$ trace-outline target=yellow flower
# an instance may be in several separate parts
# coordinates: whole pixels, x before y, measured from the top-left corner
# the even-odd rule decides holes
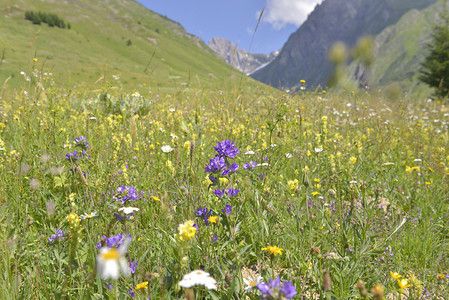
[[[140,289],[145,289],[149,288],[147,287],[148,285],[148,281],[144,281],[146,282],[142,282],[136,285],[135,289],[137,290]]]
[[[217,221],[218,217],[216,216],[210,216],[208,219],[209,222],[212,223],[217,223]]]
[[[152,197],[154,201],[160,201],[160,199],[156,196],[150,196]]]
[[[195,235],[197,229],[193,226],[195,221],[189,220],[179,225],[178,230],[177,238],[182,242],[191,240]]]
[[[355,164],[357,162],[357,158],[353,156],[349,158],[349,163],[351,164]]]
[[[37,58],[33,58],[33,61],[36,62],[37,62]]]
[[[403,289],[410,287],[412,285],[408,284],[408,283],[407,279],[397,279],[398,284],[402,290]]]
[[[397,279],[401,277],[402,277],[399,273],[390,271],[391,276],[393,279]]]
[[[315,196],[319,194],[319,192],[315,191],[311,193],[313,194],[311,195]]]
[[[263,250],[270,251],[275,257],[277,254],[282,255],[282,253],[283,249],[276,246],[268,246],[265,248],[260,249]]]

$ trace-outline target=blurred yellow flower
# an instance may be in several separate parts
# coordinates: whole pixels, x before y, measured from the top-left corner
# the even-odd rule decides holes
[[[400,273],[390,271],[391,276],[393,279],[397,279],[403,276],[399,274]]]
[[[147,287],[148,285],[148,281],[144,281],[146,282],[142,282],[136,285],[135,289],[137,290],[140,289],[145,289],[149,288]]]
[[[275,257],[277,254],[282,255],[282,253],[283,249],[276,246],[267,246],[266,248],[262,248],[261,250],[265,250],[271,252]]]

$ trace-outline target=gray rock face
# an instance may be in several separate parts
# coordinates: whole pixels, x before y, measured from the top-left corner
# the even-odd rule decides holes
[[[229,64],[248,75],[271,62],[279,53],[279,51],[272,52],[270,55],[262,54],[254,54],[249,52],[245,50],[240,50],[233,43],[226,39],[222,38],[214,38],[209,41],[208,46],[227,62]]]
[[[326,86],[328,80],[333,71],[333,67],[326,57],[331,46],[338,41],[344,42],[349,47],[353,47],[357,40],[364,35],[375,36],[388,26],[396,23],[409,9],[423,9],[437,0],[326,0],[318,5],[296,32],[291,35],[277,57],[270,64],[250,74],[255,79],[277,87],[280,82],[282,88],[299,86],[300,80],[306,80],[308,86]]]

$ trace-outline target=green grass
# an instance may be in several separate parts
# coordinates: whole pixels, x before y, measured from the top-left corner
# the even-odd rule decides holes
[[[448,157],[447,107],[439,102],[423,102],[416,99],[393,103],[365,94],[305,93],[301,95],[275,94],[271,88],[235,87],[223,90],[193,85],[188,89],[169,91],[147,86],[140,89],[140,95],[131,95],[120,86],[110,86],[100,97],[95,89],[69,93],[63,88],[42,90],[46,83],[34,78],[30,83],[21,78],[23,90],[2,89],[2,117],[0,139],[0,199],[1,277],[0,293],[7,299],[28,298],[127,298],[130,289],[140,298],[170,299],[182,297],[186,290],[177,286],[183,275],[193,270],[203,268],[217,280],[217,290],[193,288],[196,299],[259,298],[260,291],[245,292],[243,278],[262,276],[264,283],[279,276],[295,286],[299,296],[344,299],[361,297],[356,286],[361,279],[368,292],[380,283],[386,295],[398,297],[399,285],[389,272],[398,272],[413,285],[403,291],[411,299],[447,298],[448,240]],[[96,270],[96,262],[103,235],[108,237],[120,233],[133,236],[125,261],[138,263],[135,274],[116,280],[102,280]],[[232,140],[241,153],[227,161],[241,165],[237,172],[224,176],[218,185],[210,187],[204,167],[216,153],[213,148],[224,139]],[[123,185],[135,187],[141,197],[124,205],[140,208],[129,220],[118,221],[115,216],[122,204],[114,199],[124,196],[116,190]],[[84,135],[89,144],[86,156],[75,163],[66,160],[66,154],[78,149],[73,139]],[[190,219],[199,225],[192,240],[181,242],[177,236],[179,225]],[[194,213],[200,207],[211,209],[218,220],[208,225]],[[80,220],[81,229],[67,221],[70,214],[81,215],[97,211],[97,218]],[[212,191],[231,187],[241,190],[235,198],[225,195],[219,198]],[[323,269],[328,270],[331,280],[330,291],[324,291]],[[265,249],[268,245],[282,248],[282,254],[275,256]],[[52,242],[48,240],[60,228],[65,238]],[[136,284],[147,281],[148,289],[136,290]],[[70,170],[76,168],[87,173],[85,179]],[[252,161],[260,165],[248,170],[242,166]],[[231,216],[222,212],[226,205],[232,205]],[[163,153],[162,145],[171,145],[173,152]],[[106,283],[114,287],[109,292]]]
[[[210,84],[225,84],[232,75],[240,78],[242,76],[221,60],[199,39],[186,33],[179,24],[153,13],[134,1],[128,0],[109,1],[107,5],[92,5],[91,1],[64,2],[48,3],[41,1],[7,1],[0,3],[0,27],[2,31],[0,42],[2,46],[0,52],[4,54],[0,69],[0,82],[7,80],[10,87],[17,88],[21,71],[28,73],[34,57],[39,61],[33,66],[46,72],[51,72],[58,85],[68,88],[75,86],[90,86],[96,82],[116,81],[112,75],[119,75],[121,84],[130,90],[138,88],[144,82],[149,85],[156,85],[162,88],[175,86],[182,87],[193,82],[201,84],[206,87]],[[26,10],[55,13],[72,25],[70,30],[51,27],[44,25],[34,25],[23,18]],[[132,45],[127,46],[128,39]],[[257,84],[253,80],[250,84]]]

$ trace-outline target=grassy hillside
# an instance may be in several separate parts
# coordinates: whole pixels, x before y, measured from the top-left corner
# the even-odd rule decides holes
[[[394,82],[398,82],[405,91],[414,92],[419,92],[428,91],[428,88],[418,80],[420,64],[423,60],[426,54],[426,50],[425,46],[430,40],[430,36],[432,28],[438,21],[440,12],[444,9],[445,0],[442,0],[423,10],[412,10],[403,16],[397,24],[388,27],[375,37],[375,61],[370,71],[369,81],[370,85],[384,87]],[[355,70],[359,70],[355,77],[360,76],[362,67],[355,62],[349,66],[349,71],[354,74]]]
[[[0,67],[0,85],[7,81],[9,86],[18,87],[25,77],[19,73],[23,71],[29,76],[34,69],[52,74],[52,78],[59,84],[67,87],[108,81],[131,88],[135,88],[144,83],[153,86],[183,86],[193,83],[204,85],[227,81],[232,74],[237,74],[232,68],[222,61],[202,42],[198,38],[186,33],[180,24],[156,14],[131,0],[99,0],[94,2],[87,0],[68,0],[64,1],[42,0],[3,0],[0,4],[0,53],[3,57]],[[23,18],[26,10],[54,13],[72,25],[70,30],[50,27],[45,24],[35,25]]]

